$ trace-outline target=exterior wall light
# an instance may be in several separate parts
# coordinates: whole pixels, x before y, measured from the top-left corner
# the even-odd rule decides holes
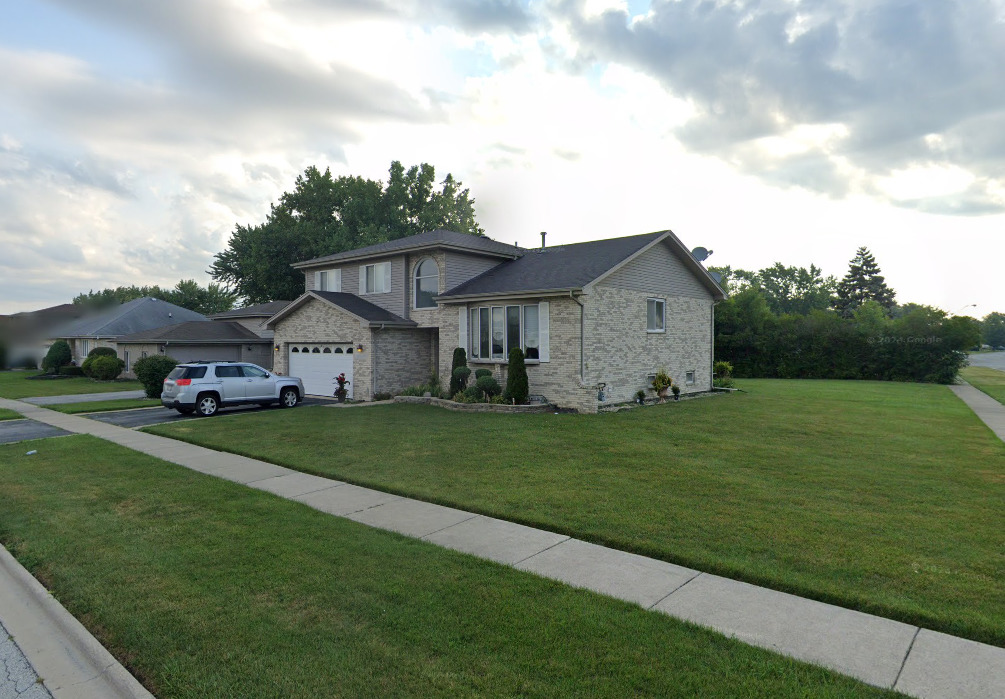
[[[362,344],[358,344],[356,348],[356,351],[360,353],[363,351],[363,348]]]

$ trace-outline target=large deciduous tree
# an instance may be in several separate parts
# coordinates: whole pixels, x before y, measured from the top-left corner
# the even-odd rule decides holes
[[[1005,346],[1005,313],[997,312],[992,312],[985,316],[981,322],[982,334],[983,342],[994,347]]]
[[[441,228],[476,235],[485,233],[477,224],[470,192],[448,173],[437,190],[434,167],[425,163],[406,170],[399,161],[393,161],[386,184],[356,176],[333,177],[327,168],[323,173],[311,165],[297,178],[293,191],[284,193],[261,225],[237,225],[226,250],[218,254],[209,272],[213,278],[226,284],[250,303],[262,303],[278,299],[292,299],[304,292],[304,275],[290,267],[292,263]]]
[[[834,307],[843,317],[851,317],[856,309],[868,300],[876,302],[889,312],[895,305],[895,292],[889,288],[873,255],[866,247],[860,247],[849,264],[849,271],[837,285]]]

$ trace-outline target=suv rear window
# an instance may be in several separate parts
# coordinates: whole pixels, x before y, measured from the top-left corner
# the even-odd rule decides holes
[[[169,373],[168,378],[177,380],[178,379],[199,379],[205,376],[207,367],[203,366],[177,366]]]

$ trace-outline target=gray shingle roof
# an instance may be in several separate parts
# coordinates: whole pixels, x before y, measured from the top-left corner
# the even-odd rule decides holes
[[[294,263],[295,268],[305,267],[327,262],[338,261],[403,252],[414,249],[434,247],[445,247],[456,248],[505,257],[512,257],[520,254],[524,249],[484,237],[440,229],[411,236],[305,261]]]
[[[341,292],[314,291],[310,293],[334,304],[371,323],[385,323],[408,326],[417,326],[416,322],[401,317],[353,294]]]
[[[117,343],[134,343],[149,342],[154,343],[164,341],[202,343],[271,343],[270,339],[260,337],[236,321],[211,321],[206,320],[179,323],[118,337]]]
[[[247,317],[260,317],[258,316],[270,317],[284,308],[291,301],[283,300],[269,302],[209,315],[208,317],[212,319],[221,319]]]
[[[666,230],[647,234],[528,250],[518,259],[504,262],[488,271],[449,290],[438,298],[474,295],[579,289],[665,234]]]
[[[53,338],[96,337],[115,337],[139,332],[171,324],[197,320],[207,320],[203,315],[170,303],[150,297],[142,297],[108,309],[102,312],[82,318],[57,328],[52,333]]]

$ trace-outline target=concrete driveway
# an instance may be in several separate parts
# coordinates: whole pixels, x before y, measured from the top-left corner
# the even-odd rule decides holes
[[[971,366],[992,368],[1005,371],[1005,352],[989,352],[970,355],[969,360]]]
[[[182,415],[171,408],[151,408],[83,414],[80,416],[121,427],[134,428],[193,419],[203,419],[193,415]],[[264,408],[256,405],[246,405],[221,409],[216,417],[281,409],[277,407],[268,407]],[[305,406],[322,405],[332,401],[319,398],[307,397],[293,410],[298,410]]]

